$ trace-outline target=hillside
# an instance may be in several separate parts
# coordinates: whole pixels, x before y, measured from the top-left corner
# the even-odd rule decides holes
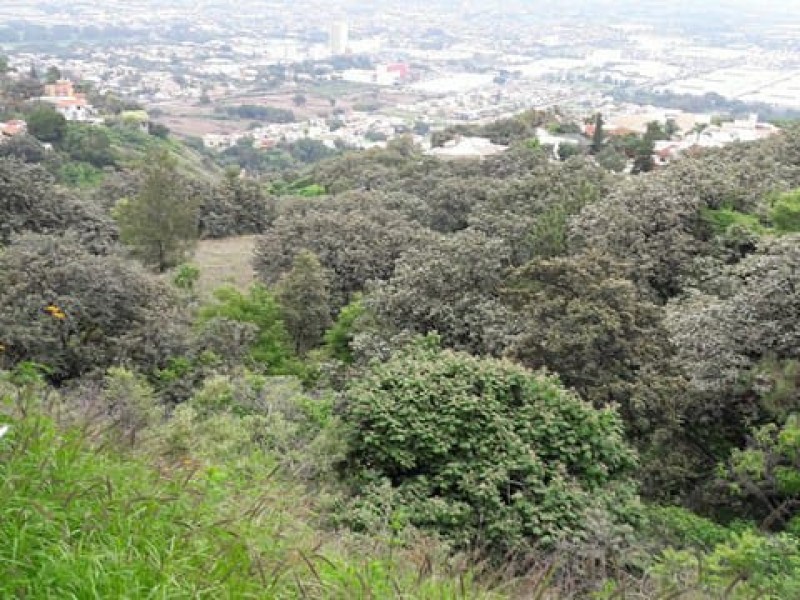
[[[339,598],[800,598],[800,392],[800,128],[792,126],[765,140],[694,152],[665,167],[629,174],[605,168],[588,152],[558,160],[528,138],[534,113],[487,127],[509,136],[507,152],[481,160],[441,161],[402,138],[381,149],[343,153],[257,180],[205,167],[204,158],[172,138],[107,127],[55,149],[62,161],[93,148],[114,158],[98,178],[65,183],[48,154],[0,158],[0,432],[0,597]]]

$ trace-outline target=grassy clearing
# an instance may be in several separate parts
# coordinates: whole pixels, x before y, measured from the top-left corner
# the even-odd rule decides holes
[[[208,298],[213,290],[223,285],[229,284],[241,290],[247,289],[254,279],[254,273],[251,263],[256,236],[237,236],[223,239],[203,240],[199,242],[192,262],[200,269],[200,277],[197,285],[197,289],[201,297]]]

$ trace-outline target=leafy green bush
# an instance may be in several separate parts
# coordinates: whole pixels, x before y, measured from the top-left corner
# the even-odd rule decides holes
[[[647,530],[654,538],[679,548],[700,548],[708,551],[718,544],[726,542],[732,536],[732,531],[712,521],[699,516],[685,509],[673,506],[663,507],[654,507],[647,507],[646,513]]]
[[[82,162],[68,162],[61,166],[58,172],[58,176],[59,180],[70,187],[83,188],[89,188],[97,186],[102,182],[104,175],[102,171],[88,163]]]
[[[111,139],[106,128],[94,125],[70,124],[63,142],[63,148],[74,161],[88,163],[95,167],[101,168],[115,164],[115,158],[111,149]]]
[[[565,390],[554,379],[528,371],[509,362],[478,358],[439,349],[436,337],[430,337],[397,354],[385,364],[377,364],[361,379],[353,382],[347,392],[343,419],[348,427],[348,455],[344,466],[357,497],[350,506],[364,527],[370,514],[396,510],[411,524],[439,532],[461,548],[476,544],[488,550],[503,553],[526,544],[552,545],[561,539],[583,536],[588,510],[633,514],[633,488],[625,474],[635,465],[635,455],[623,441],[621,421],[612,409],[596,410]]]
[[[795,527],[800,519],[797,509],[800,504],[800,415],[792,414],[781,424],[774,422],[751,430],[746,448],[732,450],[727,467],[721,471],[731,482],[731,489],[739,496],[751,499],[760,510],[754,511],[753,517],[761,517],[761,528],[768,530],[781,530]]]
[[[780,233],[793,233],[800,232],[800,190],[781,195],[773,204],[770,210],[770,218],[776,229]]]
[[[268,289],[255,283],[246,294],[231,287],[222,287],[214,292],[215,302],[201,308],[200,317],[202,322],[207,322],[214,318],[223,318],[244,323],[251,323],[258,328],[256,338],[250,348],[249,355],[252,363],[266,368],[273,374],[296,374],[302,369],[291,351],[291,339],[281,318],[282,312],[280,305]]]
[[[659,557],[651,572],[663,597],[725,598],[732,600],[742,600],[756,598],[767,600],[781,600],[800,597],[800,540],[787,534],[765,535],[752,531],[744,531],[740,533],[733,533],[728,540],[717,545],[708,554],[698,554],[693,550],[680,550],[668,549]]]
[[[335,322],[325,333],[324,338],[325,346],[328,352],[335,358],[341,361],[349,364],[353,362],[353,356],[350,344],[353,338],[355,322],[365,313],[365,308],[360,294],[356,294],[352,301],[341,309]]]
[[[756,216],[738,211],[728,207],[717,209],[703,208],[701,211],[703,216],[711,226],[715,233],[722,234],[729,232],[732,228],[738,228],[750,233],[760,234],[764,232],[765,228]]]

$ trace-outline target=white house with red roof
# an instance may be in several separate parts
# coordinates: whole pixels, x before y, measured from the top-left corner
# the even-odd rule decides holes
[[[60,80],[52,84],[45,85],[45,95],[38,100],[50,104],[69,121],[90,121],[94,119],[95,115],[94,108],[89,104],[85,94],[75,92],[73,83],[68,80]]]

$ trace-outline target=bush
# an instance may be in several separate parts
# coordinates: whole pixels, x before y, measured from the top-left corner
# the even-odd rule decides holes
[[[255,325],[257,329],[255,340],[250,347],[249,354],[251,364],[267,369],[273,374],[294,374],[298,372],[299,364],[295,361],[291,348],[291,339],[281,318],[282,311],[279,303],[265,287],[256,284],[252,286],[246,295],[231,287],[224,287],[215,291],[214,295],[216,302],[201,308],[200,315],[202,321],[207,323],[216,318],[222,318]]]
[[[225,111],[229,116],[242,119],[257,120],[272,123],[293,123],[296,119],[294,114],[291,110],[259,105],[242,105],[238,106],[225,107]]]
[[[115,256],[99,256],[91,254],[74,239],[29,235],[19,238],[0,255],[0,330],[6,351],[2,356],[12,365],[25,361],[34,361],[50,367],[52,379],[59,381],[76,377],[96,369],[102,370],[123,360],[145,367],[157,364],[180,345],[182,322],[179,315],[175,314],[172,294],[163,283],[134,264]]]
[[[30,113],[26,117],[29,132],[34,137],[42,142],[55,143],[59,143],[64,137],[67,131],[67,122],[65,118],[49,105],[39,105]]]
[[[700,211],[704,218],[711,226],[715,233],[722,234],[730,232],[733,228],[738,228],[747,232],[758,234],[764,233],[766,229],[760,222],[756,216],[740,212],[734,209],[727,207],[717,209],[704,208]]]
[[[68,162],[61,167],[58,172],[59,180],[70,187],[83,188],[88,188],[95,187],[101,183],[104,177],[104,173],[100,170],[88,163],[82,162]]]
[[[117,238],[117,231],[112,219],[95,203],[81,200],[65,193],[53,185],[52,179],[40,166],[23,164],[10,159],[0,159],[0,245],[9,243],[13,235],[29,232],[52,234],[62,234],[68,230],[73,230],[84,244],[95,252],[106,252]]]
[[[460,548],[478,545],[498,556],[528,544],[554,545],[558,540],[582,538],[589,511],[636,514],[632,507],[632,488],[625,473],[635,465],[635,456],[623,441],[621,421],[612,409],[596,410],[565,390],[552,378],[535,374],[509,362],[479,358],[439,349],[437,338],[429,337],[397,354],[385,364],[377,365],[348,388],[343,419],[348,428],[348,454],[343,468],[350,477],[356,497],[351,503],[354,526],[370,526],[369,516],[393,511],[400,520],[441,533]]]
[[[800,190],[781,195],[774,203],[770,211],[770,218],[776,229],[780,233],[795,233],[800,232]]]
[[[660,556],[651,573],[664,597],[728,598],[732,600],[743,600],[752,598],[777,599],[797,598],[800,594],[800,556],[798,538],[785,534],[769,536],[750,531],[731,534],[730,539],[717,545],[708,554],[698,554],[694,551],[668,549]]]
[[[114,165],[115,158],[111,145],[111,139],[106,128],[92,125],[69,125],[66,135],[62,146],[73,161],[88,163],[97,168]]]

